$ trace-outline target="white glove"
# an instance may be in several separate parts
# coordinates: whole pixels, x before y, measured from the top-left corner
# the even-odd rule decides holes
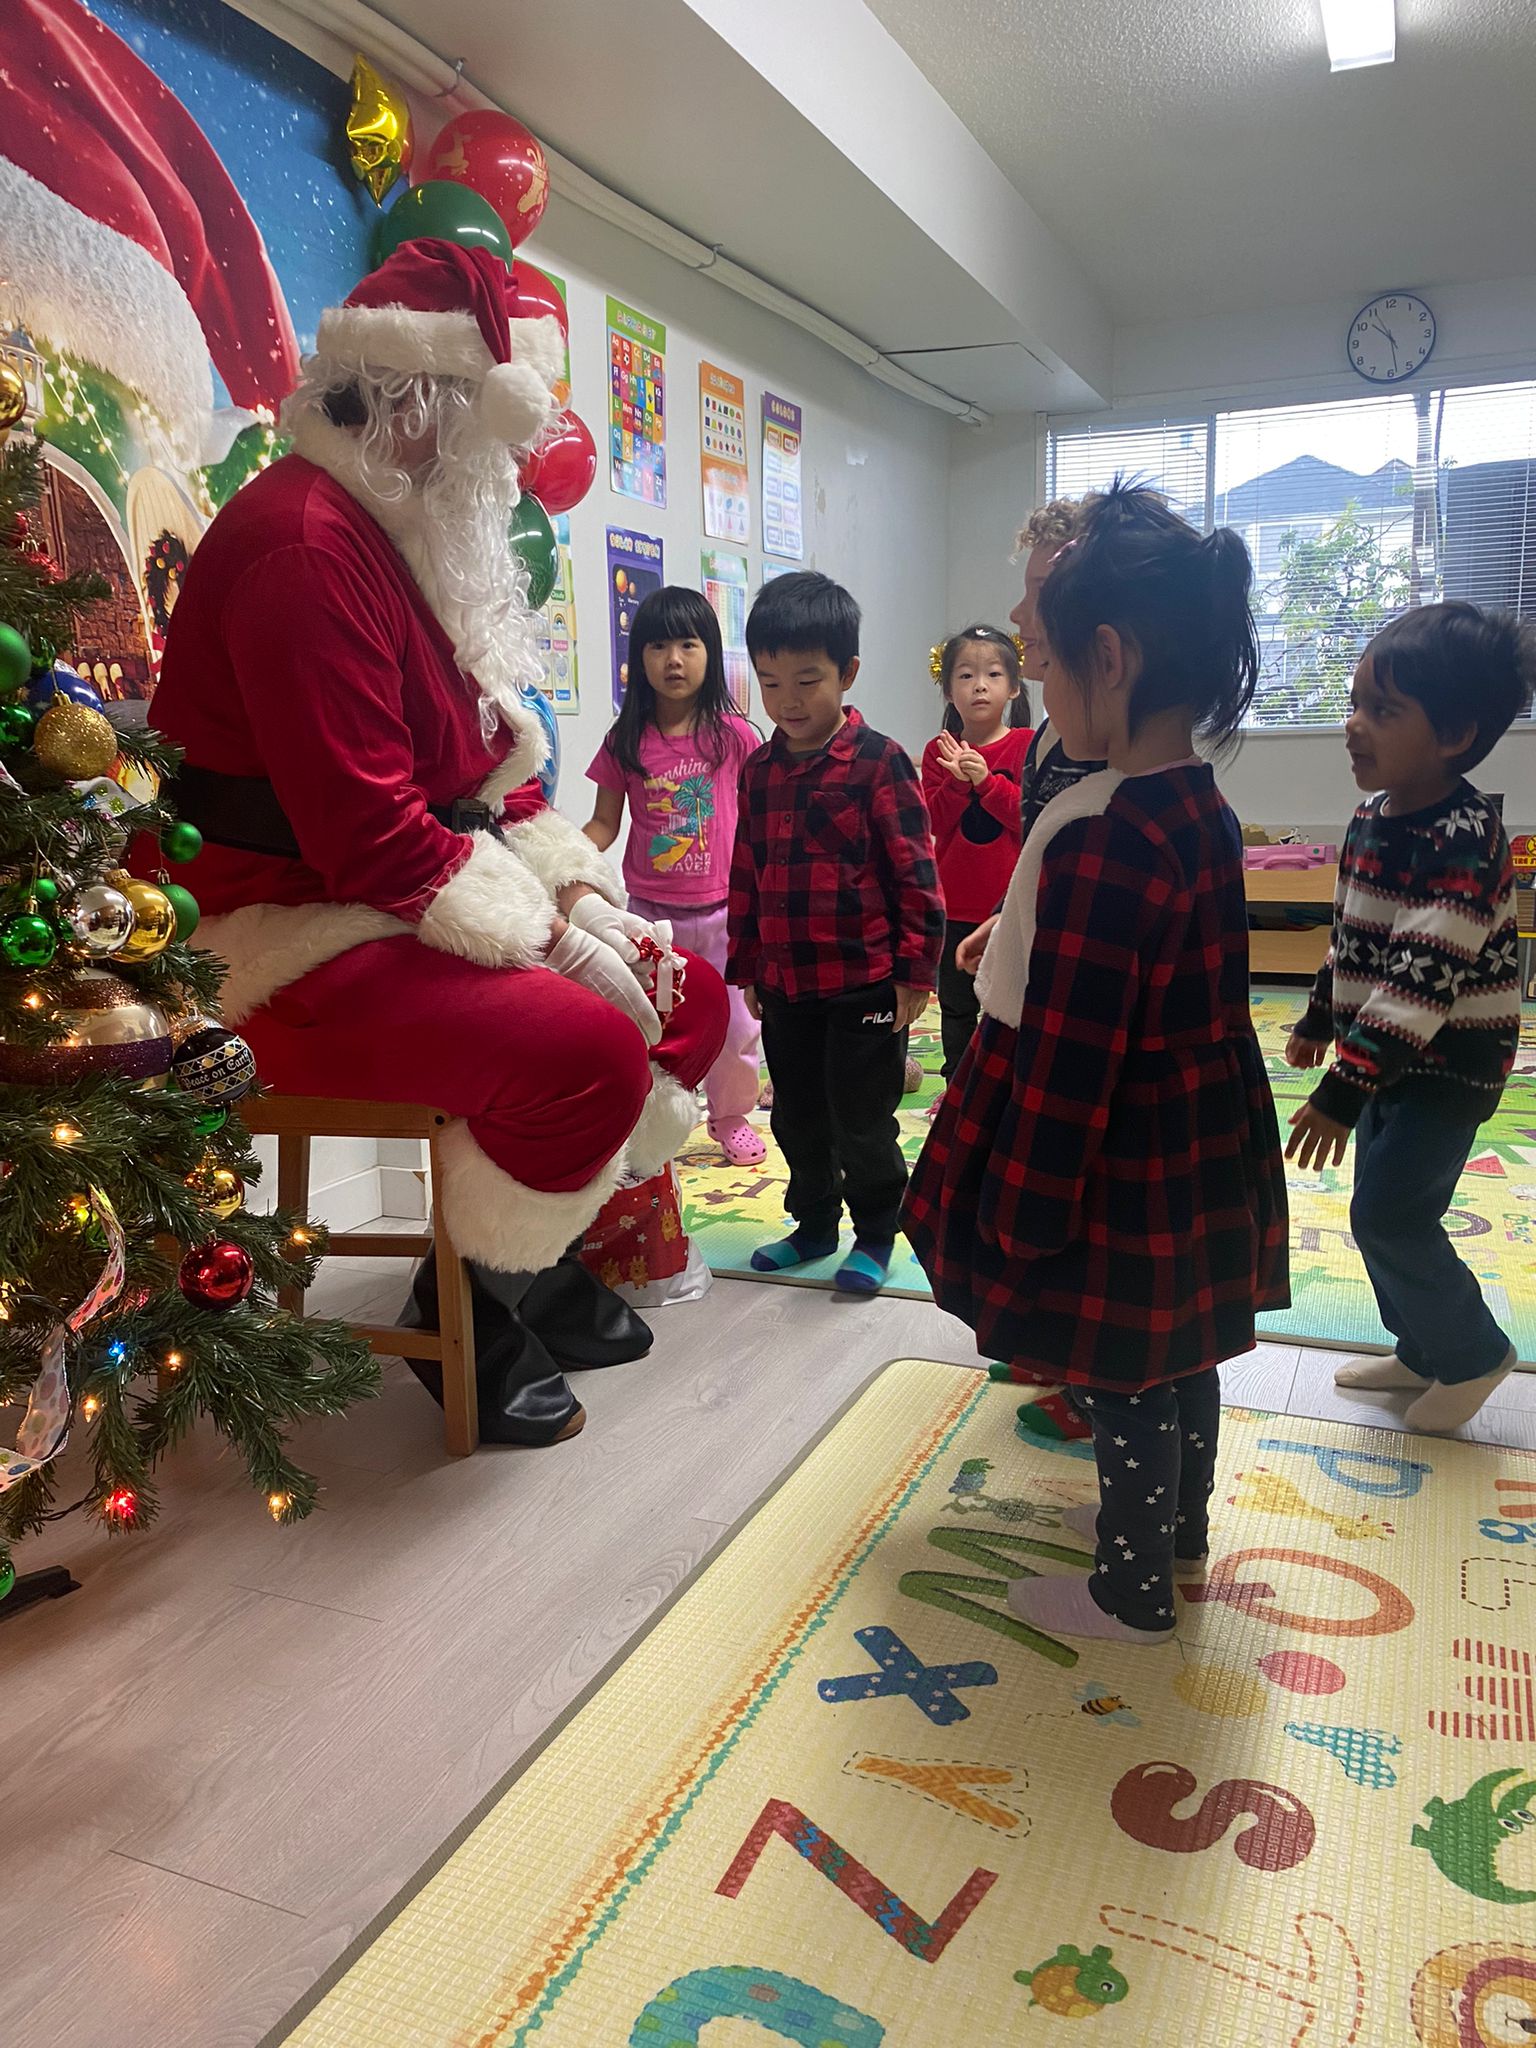
[[[611,947],[569,923],[566,930],[545,955],[544,965],[595,993],[630,1018],[641,1031],[649,1047],[655,1047],[662,1033],[662,1022],[640,982]]]
[[[633,941],[640,937],[658,938],[657,931],[651,923],[626,910],[618,909],[598,894],[591,893],[576,900],[567,914],[568,921],[615,951],[627,966],[634,966],[641,957]]]

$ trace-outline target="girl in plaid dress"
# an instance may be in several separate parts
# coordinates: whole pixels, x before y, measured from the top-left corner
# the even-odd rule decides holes
[[[1286,1187],[1275,1110],[1250,1015],[1247,920],[1239,827],[1194,744],[1230,741],[1252,697],[1258,668],[1248,551],[1227,529],[1202,538],[1155,493],[1116,482],[1063,551],[1040,593],[1045,708],[1069,755],[1109,763],[1048,803],[1025,844],[977,981],[983,1016],[912,1177],[902,1223],[942,1307],[969,1323],[989,1356],[1014,1358],[1070,1385],[1092,1428],[1102,1505],[1068,1513],[1067,1525],[1096,1546],[1091,1572],[1016,1580],[1013,1611],[1049,1633],[1152,1644],[1174,1630],[1174,1578],[1202,1570],[1219,1423],[1218,1362],[1253,1348],[1256,1311],[1288,1304]]]

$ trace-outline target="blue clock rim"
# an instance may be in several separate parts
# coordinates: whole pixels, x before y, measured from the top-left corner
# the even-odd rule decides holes
[[[1406,288],[1388,289],[1374,293],[1371,299],[1363,303],[1350,318],[1346,331],[1345,358],[1352,373],[1367,382],[1381,386],[1403,385],[1426,367],[1433,355],[1438,338],[1438,322],[1432,308],[1419,293]],[[1348,338],[1361,316],[1385,298],[1394,295],[1415,301],[1428,313],[1431,327],[1430,346],[1422,360],[1407,372],[1399,376],[1377,376],[1360,368],[1350,356]]]

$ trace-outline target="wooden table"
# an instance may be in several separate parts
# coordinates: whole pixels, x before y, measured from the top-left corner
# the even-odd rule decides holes
[[[1331,921],[1308,930],[1250,930],[1250,961],[1252,972],[1311,978],[1325,958],[1331,938]],[[1335,863],[1303,869],[1244,868],[1245,894],[1250,905],[1332,905],[1337,887],[1338,869]]]

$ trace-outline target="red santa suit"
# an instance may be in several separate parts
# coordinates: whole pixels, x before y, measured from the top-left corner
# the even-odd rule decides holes
[[[454,1114],[438,1197],[459,1250],[488,1266],[527,1272],[549,1265],[594,1216],[626,1167],[654,1172],[684,1141],[697,1115],[694,1092],[722,1045],[728,1011],[723,986],[705,962],[687,962],[683,995],[650,1055],[638,1025],[600,996],[541,965],[562,887],[580,882],[620,905],[619,879],[586,837],[545,802],[535,778],[547,745],[539,717],[503,688],[490,737],[478,686],[407,558],[424,559],[411,505],[362,504],[356,436],[314,414],[294,421],[296,448],[226,504],[197,548],[171,624],[154,722],[185,751],[188,768],[265,781],[292,831],[297,858],[209,842],[187,876],[205,913],[199,938],[230,963],[223,1011],[250,1039],[265,1080],[279,1091],[431,1103]],[[483,303],[468,335],[458,312],[415,314],[392,333],[389,308],[350,304],[321,324],[321,354],[344,362],[361,350],[372,363],[419,352],[426,319],[434,367],[479,379],[487,419],[514,445],[530,442],[547,416],[560,349],[554,322],[513,321],[505,344]],[[486,803],[501,829],[463,833],[438,817],[459,799]],[[497,259],[472,251],[488,279]]]

